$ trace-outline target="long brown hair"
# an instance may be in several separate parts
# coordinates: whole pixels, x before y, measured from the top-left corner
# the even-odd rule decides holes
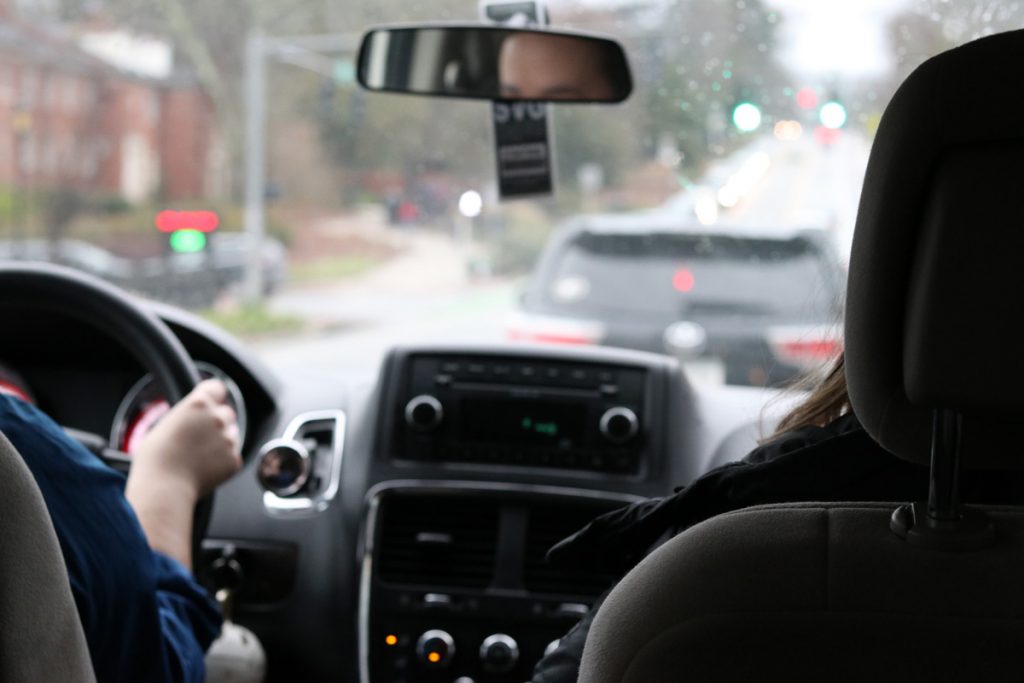
[[[823,426],[836,419],[850,410],[850,406],[845,371],[845,355],[840,353],[822,381],[814,385],[805,401],[796,407],[780,420],[773,436],[811,426]]]

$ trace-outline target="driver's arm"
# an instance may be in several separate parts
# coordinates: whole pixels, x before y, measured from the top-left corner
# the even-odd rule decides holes
[[[239,450],[239,431],[234,411],[227,403],[227,389],[218,380],[208,380],[201,383],[166,415],[144,439],[135,454],[125,490],[125,496],[135,512],[151,547],[191,569],[192,516],[196,502],[237,471],[241,465]]]
[[[39,486],[59,540],[74,597],[98,680],[164,683],[201,683],[205,677],[204,651],[220,631],[221,619],[217,606],[181,563],[155,548],[162,531],[150,542],[124,492],[126,479],[68,436],[52,419],[22,399],[0,394],[0,429],[21,454]],[[192,503],[182,505],[190,519]],[[40,653],[40,656],[60,656],[60,653]],[[206,415],[207,407],[193,412]],[[166,494],[156,490],[158,499]],[[176,531],[170,538],[181,538]]]

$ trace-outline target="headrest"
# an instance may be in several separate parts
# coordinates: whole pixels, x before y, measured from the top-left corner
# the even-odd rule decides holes
[[[882,446],[905,459],[926,464],[929,460],[933,411],[938,408],[952,409],[963,415],[962,462],[967,467],[1024,469],[1024,358],[1020,353],[1023,325],[1018,320],[1024,292],[1024,30],[980,39],[932,58],[916,69],[898,90],[882,118],[871,151],[858,212],[850,266],[846,320],[846,367],[852,406],[864,427]]]

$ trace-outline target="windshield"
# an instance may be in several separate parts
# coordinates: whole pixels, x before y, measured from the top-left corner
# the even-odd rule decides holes
[[[546,5],[469,0],[313,2],[302,0],[203,2],[196,0],[9,0],[0,3],[0,260],[46,260],[92,273],[141,296],[187,308],[242,337],[273,367],[285,373],[370,377],[390,345],[423,342],[520,342],[607,345],[675,356],[707,382],[784,385],[822,366],[840,350],[844,272],[868,152],[884,107],[903,78],[927,57],[981,35],[1020,27],[1020,3],[931,0],[552,0]],[[598,32],[622,43],[632,71],[632,95],[620,105],[549,105],[547,119],[552,174],[527,188],[554,192],[501,198],[497,171],[531,175],[537,150],[498,153],[491,103],[366,92],[355,83],[360,33],[372,25],[397,22],[507,20],[524,7],[556,28]],[[450,69],[438,77],[456,84],[461,76]]]

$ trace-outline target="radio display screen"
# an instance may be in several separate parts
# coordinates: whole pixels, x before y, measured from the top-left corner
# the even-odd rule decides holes
[[[488,399],[474,398],[461,401],[461,424],[462,438],[470,441],[500,444],[549,447],[563,449],[575,449],[583,444],[587,412],[587,406],[582,404],[525,401],[505,399]]]

